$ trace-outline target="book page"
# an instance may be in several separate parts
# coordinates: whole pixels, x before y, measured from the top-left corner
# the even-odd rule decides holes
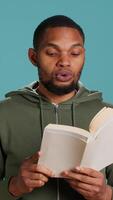
[[[113,147],[113,117],[112,117],[100,128],[99,129],[96,134],[93,134],[92,140],[90,140],[86,147],[81,164],[81,166],[88,167],[98,170],[100,170],[109,165],[113,163],[113,153],[112,155]]]
[[[56,125],[51,124],[47,126],[44,131],[43,138],[41,146],[42,155],[39,159],[39,164],[42,164],[54,171],[55,175],[55,177],[60,177],[60,173],[65,170],[70,169],[76,166],[76,165],[80,165],[80,164],[82,157],[86,144],[88,138],[89,132],[88,132],[84,130],[82,134],[80,136],[78,133],[79,128],[76,128],[70,126]]]
[[[113,117],[113,109],[108,107],[105,107],[101,109],[95,116],[92,120],[89,126],[89,132],[94,133],[103,125],[108,121],[106,120],[108,120]]]
[[[53,133],[57,132],[57,133],[61,132],[63,134],[72,134],[74,136],[81,138],[82,141],[82,139],[86,141],[87,141],[88,137],[90,137],[89,133],[88,131],[81,128],[71,126],[67,125],[54,124],[50,124],[46,126],[44,131],[53,132]]]

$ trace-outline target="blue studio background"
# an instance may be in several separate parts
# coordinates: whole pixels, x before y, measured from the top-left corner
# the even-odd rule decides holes
[[[32,40],[33,32],[37,25],[44,19],[52,15],[59,14],[63,14],[68,16],[77,21],[83,28],[85,32],[86,36],[86,41],[85,45],[86,49],[86,61],[82,75],[81,80],[89,89],[98,90],[102,91],[105,100],[113,103],[113,36],[113,1],[111,0],[69,0],[17,0],[0,0],[0,100],[4,98],[4,94],[11,90],[16,90],[14,89],[20,88],[29,83],[37,79],[37,71],[28,60],[27,53],[28,48],[32,46]]]

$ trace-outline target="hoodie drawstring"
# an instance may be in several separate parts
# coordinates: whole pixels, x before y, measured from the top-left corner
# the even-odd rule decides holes
[[[42,139],[44,128],[44,122],[43,111],[42,107],[43,107],[42,101],[40,96],[39,98],[40,110],[40,118],[41,132],[41,137]]]
[[[73,101],[72,106],[72,126],[76,127],[74,126],[76,126],[75,113],[75,105]]]

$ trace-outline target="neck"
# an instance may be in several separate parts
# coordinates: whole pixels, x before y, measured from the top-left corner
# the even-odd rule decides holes
[[[50,99],[48,100],[52,103],[54,103],[58,104],[67,100],[71,98],[75,95],[76,91],[75,90],[67,94],[63,95],[57,95],[48,91],[40,82],[37,90],[37,92],[39,92],[48,99]]]

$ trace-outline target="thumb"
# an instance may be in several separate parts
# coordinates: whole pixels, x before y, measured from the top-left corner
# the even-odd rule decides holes
[[[35,153],[30,157],[30,162],[34,163],[38,163],[37,162],[41,154],[41,152],[39,151]]]

